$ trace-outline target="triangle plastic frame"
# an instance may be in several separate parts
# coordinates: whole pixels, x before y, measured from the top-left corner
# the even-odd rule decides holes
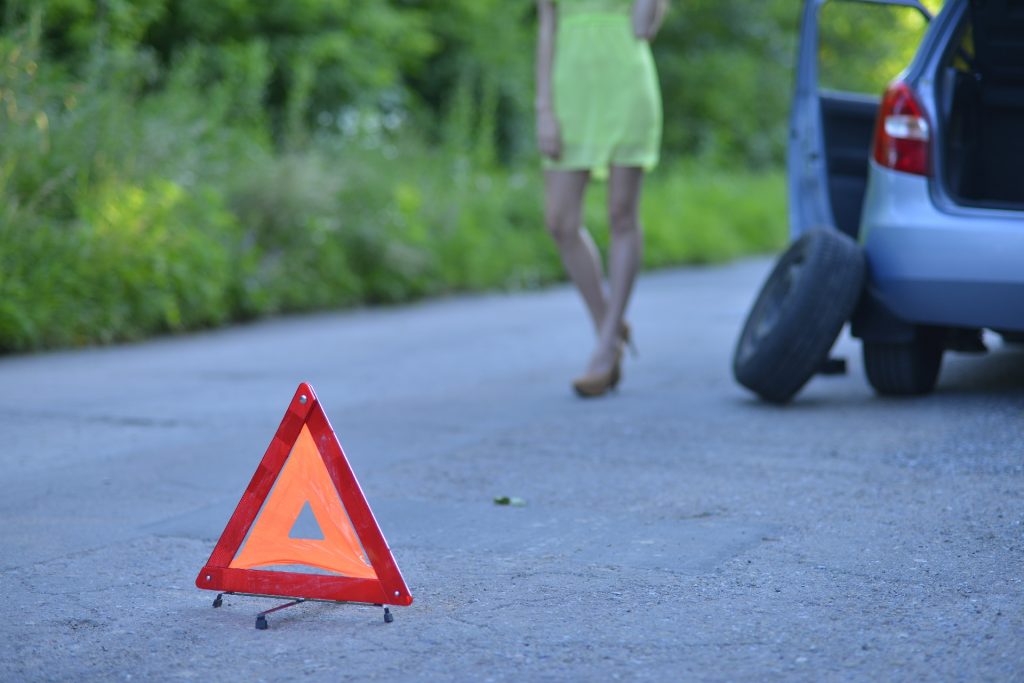
[[[298,388],[273,439],[211,555],[196,580],[197,587],[215,591],[265,596],[407,606],[413,599],[325,413],[310,384],[302,383]],[[308,428],[377,578],[356,578],[341,576],[230,567],[281,471],[304,425]]]

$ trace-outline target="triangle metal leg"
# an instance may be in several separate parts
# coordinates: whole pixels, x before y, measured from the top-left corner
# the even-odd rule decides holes
[[[301,598],[264,611],[259,613],[256,618],[255,627],[258,630],[267,630],[269,626],[266,615],[304,602],[307,600]]]

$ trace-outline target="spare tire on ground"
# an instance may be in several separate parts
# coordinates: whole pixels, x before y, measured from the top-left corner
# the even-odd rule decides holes
[[[860,246],[842,232],[827,229],[807,232],[794,242],[779,258],[754,304],[742,329],[733,358],[733,372],[738,382],[768,401],[778,403],[788,402],[826,361],[828,353],[846,321],[851,317],[859,299],[864,280],[865,260]]]

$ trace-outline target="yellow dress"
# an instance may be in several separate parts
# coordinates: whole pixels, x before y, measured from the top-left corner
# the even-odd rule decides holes
[[[545,168],[564,170],[589,170],[598,178],[606,177],[609,166],[628,166],[651,170],[658,163],[662,126],[662,104],[657,74],[648,42],[634,37],[631,15],[634,0],[556,0],[557,24],[552,81],[554,112],[560,127],[562,150],[560,160],[545,159]]]

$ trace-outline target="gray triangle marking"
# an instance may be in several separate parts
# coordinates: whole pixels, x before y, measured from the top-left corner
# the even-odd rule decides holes
[[[289,533],[289,538],[294,539],[317,540],[324,540],[324,535],[319,525],[308,501],[302,507],[298,516]]]

